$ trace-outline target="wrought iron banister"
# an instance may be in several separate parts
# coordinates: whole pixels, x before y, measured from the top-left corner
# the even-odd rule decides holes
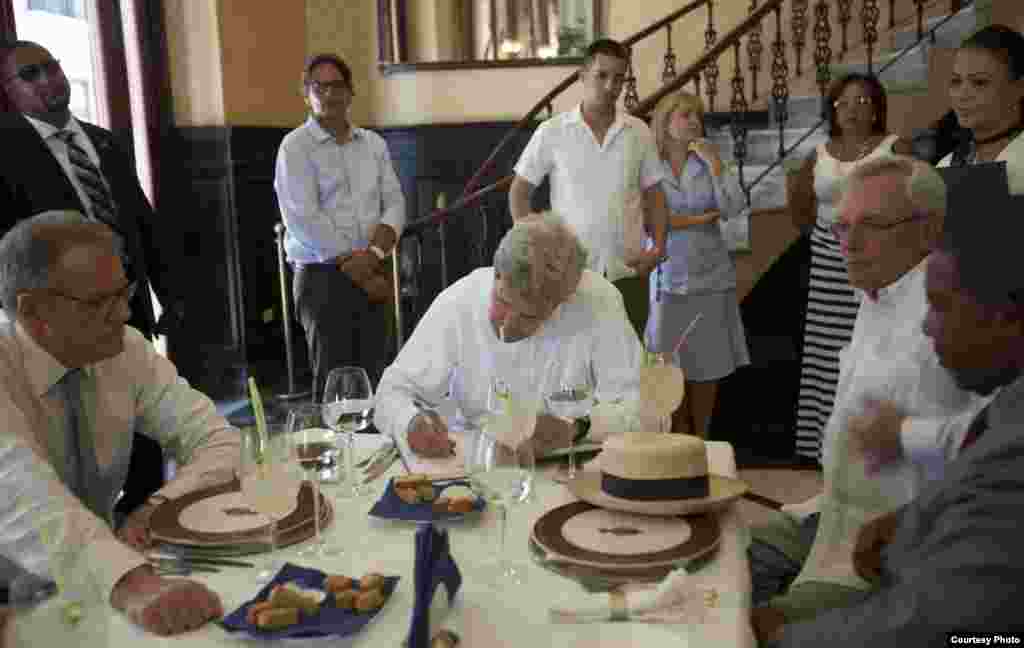
[[[708,4],[709,18],[708,30],[705,34],[707,49],[702,55],[654,93],[638,103],[629,112],[636,115],[647,115],[661,99],[691,82],[699,95],[703,72],[705,84],[717,80],[718,59],[727,51],[734,51],[735,69],[739,70],[740,46],[744,37],[748,37],[747,52],[753,80],[750,89],[752,99],[756,100],[758,88],[757,80],[762,47],[760,41],[765,17],[775,11],[776,32],[773,47],[775,73],[771,101],[776,104],[780,132],[784,130],[787,114],[789,94],[787,61],[781,25],[781,12],[786,0],[767,0],[757,7],[758,0],[752,0],[749,15],[719,40],[711,16],[714,0],[695,0],[623,41],[629,47],[662,29],[667,29],[671,49],[671,23]],[[483,189],[477,189],[480,180],[493,166],[497,157],[507,144],[545,108],[552,112],[552,101],[580,78],[577,70],[547,94],[503,138],[467,184],[462,197],[447,207],[435,210],[406,229],[410,234],[443,223],[451,214],[471,206],[487,195],[509,186],[514,176],[507,176]],[[881,74],[951,19],[969,1],[963,0],[911,0],[916,9],[916,19],[919,37],[875,73]],[[750,183],[743,183],[745,189],[756,185],[825,123],[823,118],[799,137],[793,145],[786,147],[780,136],[779,156]],[[807,24],[806,15],[808,0],[789,0],[797,9],[794,44],[797,65],[803,52]],[[828,67],[832,63],[831,48],[818,44],[815,54],[817,82],[823,95],[829,81]],[[828,1],[819,0],[813,3],[817,21],[814,34],[816,41],[831,39],[832,31],[828,21]],[[849,49],[847,28],[852,19],[851,0],[836,0],[842,40],[839,60]],[[949,2],[951,13],[928,30],[923,29],[925,5],[932,7]],[[730,107],[744,112],[749,105],[743,95],[746,84],[734,77],[732,83],[734,94]],[[865,0],[861,19],[870,20],[873,27],[880,20],[876,0]],[[869,28],[865,23],[865,47],[871,60],[878,39],[877,28]],[[732,129],[734,136],[745,136],[746,126],[738,119],[734,119]],[[894,1],[890,3],[889,24],[895,27]],[[744,142],[737,145],[737,153],[746,152]],[[708,94],[718,91],[708,86]],[[873,61],[869,60],[869,68],[873,68]],[[709,73],[714,68],[714,80]]]
[[[540,100],[535,105],[502,139],[477,171],[466,184],[463,193],[464,197],[475,191],[481,179],[493,166],[495,160],[507,144],[545,108],[550,109],[555,98],[575,83],[579,78],[579,70],[571,74]],[[695,0],[620,42],[629,49],[635,44],[686,15],[713,1],[711,0]],[[453,211],[454,203],[447,211]],[[432,220],[437,214],[431,214]]]

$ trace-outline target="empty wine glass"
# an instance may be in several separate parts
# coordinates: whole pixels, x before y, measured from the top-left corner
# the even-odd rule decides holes
[[[568,448],[568,463],[565,478],[571,480],[577,478],[577,467],[575,453],[575,432],[578,420],[589,416],[594,404],[594,378],[589,362],[583,371],[576,375],[553,380],[552,385],[545,390],[545,402],[549,413],[569,423],[574,430]]]
[[[368,493],[368,489],[361,484],[356,474],[356,433],[367,428],[372,420],[374,405],[374,392],[368,376],[363,368],[346,366],[331,370],[326,380],[322,407],[326,423],[339,435],[344,435],[345,457],[345,485],[340,490],[339,497],[357,497]]]
[[[86,565],[78,565],[75,569],[61,575],[60,585],[34,574],[26,572],[15,576],[9,584],[9,605],[13,615],[9,637],[13,639],[13,645],[59,645],[65,642],[73,642],[77,645],[108,646],[111,607],[103,595],[101,586]]]
[[[321,532],[320,490],[319,486],[324,472],[334,465],[335,445],[333,441],[335,433],[323,422],[322,407],[318,404],[311,403],[298,406],[289,411],[286,428],[296,447],[296,456],[313,493],[314,541],[305,545],[297,552],[300,556],[317,557],[324,553],[330,555],[341,553],[335,542],[329,542]]]
[[[277,523],[296,508],[298,492],[303,477],[293,437],[285,432],[285,428],[277,424],[268,424],[265,436],[261,436],[257,428],[245,429],[241,436],[241,461],[237,472],[243,497],[255,510],[268,518],[269,554],[262,568],[257,572],[256,577],[259,582],[270,581],[283,565],[283,561],[277,556]]]

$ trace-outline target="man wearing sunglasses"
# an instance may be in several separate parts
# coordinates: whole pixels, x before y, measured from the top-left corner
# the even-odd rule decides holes
[[[174,272],[183,257],[180,232],[171,223],[161,224],[141,189],[130,154],[123,149],[110,132],[74,118],[70,112],[70,85],[58,61],[42,46],[29,41],[0,42],[0,88],[14,112],[0,113],[0,132],[4,153],[0,159],[0,236],[17,222],[42,211],[69,209],[86,214],[91,220],[108,224],[120,238],[126,269],[137,286],[131,300],[132,316],[128,323],[149,339],[157,330],[149,288],[151,284],[164,309],[161,330],[173,330],[183,311],[184,287],[175,284]],[[160,450],[141,437],[135,445],[132,474],[119,510],[129,512],[162,484]]]

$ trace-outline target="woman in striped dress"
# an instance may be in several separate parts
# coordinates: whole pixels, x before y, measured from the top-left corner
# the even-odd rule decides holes
[[[849,284],[846,268],[837,240],[830,229],[836,221],[841,180],[863,161],[893,152],[908,153],[911,146],[894,135],[886,135],[887,104],[884,89],[874,76],[851,74],[838,80],[829,91],[826,107],[830,126],[830,139],[809,156],[791,183],[790,208],[796,225],[802,229],[812,226],[810,279],[803,333],[803,343],[796,423],[796,453],[819,461],[822,432],[831,413],[839,374],[839,350],[850,342],[860,298]]]

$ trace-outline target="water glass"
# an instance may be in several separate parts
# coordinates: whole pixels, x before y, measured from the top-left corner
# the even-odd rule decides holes
[[[356,433],[366,429],[372,420],[374,408],[374,392],[367,373],[361,367],[340,367],[330,371],[326,380],[324,396],[322,403],[324,420],[337,435],[343,438],[345,450],[345,484],[339,491],[338,497],[349,498],[363,496],[370,492],[360,481],[356,473]]]
[[[284,564],[277,554],[277,525],[280,520],[295,510],[303,473],[299,463],[295,439],[285,431],[285,427],[278,424],[268,424],[265,436],[261,436],[257,428],[244,430],[241,439],[241,459],[238,471],[238,477],[243,497],[255,510],[268,518],[269,554],[263,566],[256,574],[257,582],[265,582],[271,580]]]
[[[496,512],[499,520],[497,555],[497,563],[486,568],[483,578],[497,589],[522,584],[525,579],[526,566],[507,560],[506,545],[509,507],[527,501],[533,488],[534,472],[534,455],[532,447],[527,441],[532,437],[538,405],[537,399],[522,399],[509,392],[500,398],[505,407],[495,409],[486,420],[484,429],[474,434],[475,438],[467,442],[466,471],[474,490],[481,495]]]
[[[334,433],[323,421],[322,410],[319,404],[310,403],[297,406],[289,411],[286,428],[296,447],[296,457],[302,470],[306,481],[310,483],[313,495],[314,539],[312,543],[308,543],[298,550],[298,555],[306,557],[317,557],[323,554],[334,555],[340,553],[341,549],[336,542],[327,540],[321,529],[320,484],[325,474],[330,474],[335,464],[336,447],[333,441]]]
[[[577,466],[575,454],[575,431],[578,420],[589,416],[594,404],[594,380],[591,372],[588,367],[586,371],[580,375],[558,381],[551,387],[545,390],[545,402],[548,412],[552,415],[569,423],[573,430],[573,436],[570,440],[568,448],[568,467],[565,475],[566,479],[571,480],[577,478]]]

